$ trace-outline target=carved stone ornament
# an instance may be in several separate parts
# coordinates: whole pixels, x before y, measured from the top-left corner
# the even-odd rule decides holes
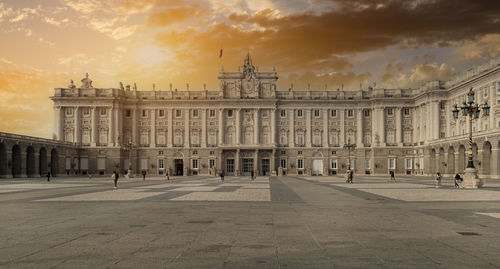
[[[92,85],[92,81],[93,80],[89,79],[89,75],[90,74],[86,73],[86,77],[81,80],[82,84],[80,88],[90,88],[94,87]]]

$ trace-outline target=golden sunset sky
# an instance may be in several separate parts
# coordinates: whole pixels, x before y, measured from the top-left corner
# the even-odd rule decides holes
[[[89,73],[95,87],[119,87],[120,80],[126,85],[136,82],[140,90],[151,90],[154,82],[157,90],[168,90],[170,83],[182,91],[189,82],[191,90],[199,90],[205,82],[209,91],[218,89],[217,75],[223,65],[226,71],[237,70],[247,52],[251,53],[255,65],[265,71],[275,67],[280,77],[277,90],[287,90],[292,82],[296,89],[304,89],[309,82],[312,89],[335,89],[344,85],[344,90],[355,90],[376,83],[377,87],[416,87],[424,80],[446,79],[475,65],[483,63],[500,54],[500,1],[430,0],[407,1],[335,0],[256,0],[252,1],[210,0],[195,1],[161,0],[13,0],[0,2],[0,131],[51,138],[53,133],[52,125],[53,117],[51,97],[54,88],[66,87],[72,78],[78,87],[85,73]],[[217,58],[221,47],[223,51],[222,59]]]

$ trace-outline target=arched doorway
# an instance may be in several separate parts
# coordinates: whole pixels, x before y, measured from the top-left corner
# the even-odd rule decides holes
[[[13,146],[12,151],[12,176],[15,177],[20,177],[22,172],[22,159],[20,146],[16,144],[16,145]]]
[[[0,143],[0,177],[6,177],[7,175],[7,161],[8,163],[6,149],[4,143]]]
[[[435,149],[431,149],[430,158],[430,168],[429,172],[432,174],[435,174],[436,172],[436,151]]]
[[[452,145],[448,149],[448,163],[447,161],[448,174],[454,174],[456,173],[455,168],[455,151]]]
[[[50,170],[52,175],[54,175],[54,176],[59,174],[59,158],[57,148],[56,150],[55,148],[51,150],[51,159]]]
[[[467,159],[465,147],[464,145],[460,145],[459,148],[458,153],[459,151],[458,158],[458,169],[457,173],[463,173],[465,170]]]
[[[493,164],[491,164],[493,158],[491,158],[492,148],[491,143],[487,141],[485,141],[483,145],[481,166],[481,173],[484,175],[490,175],[490,174],[491,165],[495,165]]]
[[[312,167],[311,171],[311,175],[323,175],[323,155],[319,152],[317,152],[313,154]]]
[[[45,176],[47,173],[47,150],[43,147],[42,147],[39,152],[39,173],[41,176]]]
[[[444,154],[445,154],[444,148],[441,147],[439,150],[439,155],[437,167],[438,167],[438,171],[436,172],[441,172],[439,173],[444,174],[446,171],[446,167],[447,165],[445,161],[445,158]]]
[[[26,151],[26,172],[28,177],[30,177],[34,176],[35,172],[35,157],[34,148],[31,146],[29,146]]]

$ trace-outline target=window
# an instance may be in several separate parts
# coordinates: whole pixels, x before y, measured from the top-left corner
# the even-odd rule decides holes
[[[371,169],[371,160],[370,159],[366,159],[365,162],[365,169]]]
[[[211,109],[210,111],[209,109],[209,116],[210,118],[214,118],[215,116],[215,110]]]
[[[303,115],[303,111],[300,109],[297,110],[297,115],[298,117],[302,117]]]
[[[355,169],[355,160],[353,159],[351,161],[350,159],[349,165],[350,170],[351,169]]]
[[[198,159],[193,159],[192,162],[192,169],[198,169]]]
[[[395,131],[393,130],[388,130],[387,133],[387,143],[391,145],[394,144],[395,144]]]
[[[281,159],[280,162],[280,167],[286,169],[286,159]]]
[[[319,117],[320,115],[320,111],[316,109],[314,111],[314,115],[315,117]]]
[[[370,115],[370,110],[364,110],[364,115],[365,117],[369,117]]]
[[[198,117],[199,115],[199,110],[195,109],[193,110],[192,111],[192,116],[194,117]]]
[[[163,151],[159,151],[158,154],[159,155],[163,155],[165,153]]]
[[[298,155],[302,155],[302,151],[298,151]]]
[[[125,116],[127,117],[131,117],[131,110],[129,109],[128,108],[125,112]]]
[[[280,116],[282,117],[286,117],[286,110],[282,110],[284,109],[280,110]]]
[[[354,111],[352,109],[348,109],[347,112],[349,118],[352,118],[354,115]]]
[[[148,145],[149,143],[149,133],[147,132],[142,132],[140,136],[140,144],[143,145]]]
[[[165,110],[159,110],[159,117],[162,118],[165,116]]]
[[[145,117],[147,117],[147,110],[143,109],[142,111],[142,115],[143,119]]]
[[[440,136],[441,140],[443,138],[445,138],[445,132],[440,132]]]
[[[331,164],[331,168],[333,169],[337,169],[337,160],[336,159],[332,159]]]
[[[444,101],[440,101],[440,109],[443,110],[445,109],[446,102]]]
[[[406,116],[410,115],[410,109],[408,108],[404,108],[404,115]]]
[[[488,97],[488,87],[484,87],[484,97]]]
[[[412,131],[410,130],[405,130],[404,133],[403,142],[406,144],[408,144],[412,142]]]
[[[286,153],[286,151],[282,150],[280,153],[281,155],[285,155]]]
[[[198,154],[197,151],[193,151],[192,153],[193,155],[197,155]]]
[[[181,110],[177,109],[176,111],[175,109],[175,114],[176,118],[180,118],[181,116]]]
[[[233,115],[233,110],[228,110],[227,112],[227,116],[230,117],[234,116]]]
[[[392,108],[388,108],[387,111],[387,115],[393,115],[393,109]]]
[[[388,161],[388,165],[389,169],[396,169],[396,158],[389,158]]]
[[[334,155],[336,154],[336,151],[331,151],[331,154]]]
[[[158,168],[160,169],[164,169],[164,160],[163,159],[159,159],[158,162]]]
[[[405,168],[408,169],[412,169],[412,159],[405,159]]]
[[[65,108],[65,114],[68,116],[72,116],[73,114],[73,108]]]
[[[302,159],[298,159],[297,162],[297,168],[299,169],[303,169],[303,160]]]
[[[106,116],[107,110],[107,108],[101,108],[100,111],[100,115],[102,116]]]
[[[87,107],[86,107],[82,109],[82,112],[83,116],[87,116],[90,115],[90,109]]]
[[[262,116],[265,118],[267,118],[269,114],[269,110],[263,110],[262,112]]]
[[[337,114],[337,110],[330,110],[330,116],[332,117],[336,117]]]
[[[210,159],[209,162],[209,168],[214,168],[215,166],[215,159]]]
[[[211,155],[215,155],[215,151],[210,151],[209,154]]]

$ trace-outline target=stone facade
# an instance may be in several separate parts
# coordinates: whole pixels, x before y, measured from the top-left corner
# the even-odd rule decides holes
[[[275,89],[279,74],[275,72],[260,72],[248,54],[238,72],[219,72],[220,86],[218,90],[199,90],[195,91],[172,89],[161,91],[138,91],[136,85],[117,88],[94,88],[87,74],[79,88],[72,83],[66,88],[56,88],[52,99],[54,103],[55,129],[57,139],[74,145],[79,155],[65,167],[69,174],[79,173],[108,174],[114,170],[125,171],[131,162],[134,173],[145,170],[150,174],[190,175],[194,174],[215,175],[223,171],[227,175],[249,175],[251,170],[261,174],[323,175],[345,173],[349,157],[356,174],[384,175],[393,170],[397,174],[429,175],[439,171],[446,175],[464,171],[466,159],[468,121],[463,117],[454,121],[451,110],[453,104],[461,102],[471,86],[475,89],[478,103],[491,99],[491,115],[473,121],[475,161],[481,177],[499,178],[500,130],[500,61],[496,59],[485,65],[477,67],[448,81],[431,81],[416,89],[387,89],[370,87],[356,91],[330,90],[297,90],[292,87],[284,91]],[[347,150],[345,144],[355,145],[355,149]]]

